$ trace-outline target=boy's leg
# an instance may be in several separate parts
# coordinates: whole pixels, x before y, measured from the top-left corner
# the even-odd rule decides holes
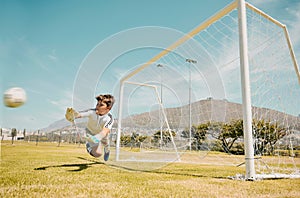
[[[104,137],[101,141],[102,146],[103,144],[104,150],[104,159],[106,162],[109,158],[110,153],[109,146],[109,141],[107,137],[105,139]]]
[[[94,154],[98,157],[100,157],[102,154],[102,146],[101,142],[99,142],[97,147],[96,145],[94,149]]]
[[[101,156],[102,154],[102,147],[100,142],[96,144],[95,143],[87,142],[86,145],[87,152],[92,156],[97,158]]]
[[[87,131],[86,135],[86,139],[88,142],[86,145],[88,153],[93,156],[96,157],[100,157],[102,154],[102,144],[104,148],[104,160],[107,161],[110,153],[109,146],[108,134],[103,132],[103,131],[100,133],[94,136],[89,133],[88,129],[86,129]]]
[[[85,138],[87,142],[86,145],[87,152],[92,156],[97,158],[101,156],[102,154],[102,148],[101,143],[99,139],[92,135],[91,136],[91,132],[86,128]]]

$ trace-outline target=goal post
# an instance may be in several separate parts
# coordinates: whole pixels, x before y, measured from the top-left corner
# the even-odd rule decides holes
[[[120,140],[122,132],[123,107],[124,85],[127,83],[128,79],[129,79],[141,72],[146,68],[150,66],[155,63],[163,57],[171,52],[179,46],[192,38],[198,33],[203,30],[223,16],[227,14],[237,7],[237,2],[234,1],[229,5],[215,15],[210,18],[205,22],[181,38],[170,46],[163,50],[157,55],[144,64],[130,72],[130,73],[126,75],[120,80],[119,95],[118,121],[117,133],[116,150],[116,161],[120,160],[120,144],[121,144]],[[176,150],[176,152],[179,160],[180,160],[177,149]],[[167,119],[165,113],[164,114],[165,119]],[[160,101],[161,108],[163,106]],[[170,130],[169,127],[168,125],[168,130]],[[176,149],[176,144],[174,146]],[[155,86],[156,92],[157,90]],[[173,138],[172,141],[173,143]]]
[[[186,147],[191,145],[191,139],[190,135],[188,145],[185,144],[187,128],[192,132],[206,129],[206,136],[193,138],[194,143],[193,148],[221,150],[218,144],[218,133],[222,132],[221,123],[229,123],[233,118],[237,119],[241,117],[243,121],[243,136],[235,138],[236,142],[230,145],[237,145],[237,149],[243,146],[245,166],[246,170],[245,180],[255,180],[264,167],[269,174],[285,167],[284,173],[293,172],[289,163],[294,163],[293,167],[299,171],[299,166],[294,158],[290,158],[288,163],[282,156],[278,161],[281,165],[271,168],[275,163],[272,158],[281,155],[286,156],[290,152],[296,156],[292,147],[299,146],[297,135],[300,131],[299,118],[295,111],[300,108],[294,98],[299,94],[300,75],[299,69],[286,26],[244,0],[236,0],[166,48],[162,50],[152,58],[123,76],[119,83],[119,103],[116,154],[116,161],[120,160],[121,134],[127,130],[123,123],[131,119],[143,119],[147,122],[159,122],[158,118],[150,114],[161,110],[166,130],[170,136],[172,149],[176,154],[177,160]],[[128,86],[147,87],[153,96],[152,101],[160,107],[148,107],[147,118],[143,113],[135,111],[129,112],[124,112],[124,107],[127,99],[134,91],[127,91]],[[150,95],[140,95],[140,100],[133,101],[134,104],[143,103]],[[165,69],[163,87],[160,80],[162,69]],[[186,65],[186,59],[195,59],[195,64]],[[159,88],[162,93],[164,87],[164,102],[159,94]],[[158,71],[157,64],[159,63],[165,66]],[[229,102],[233,102],[228,110],[226,106]],[[148,146],[148,151],[154,151],[153,147]],[[287,78],[282,83],[277,80],[283,78]],[[148,156],[156,159],[155,153]],[[253,124],[264,125],[261,130],[258,126]],[[133,126],[132,131],[141,130]],[[151,145],[151,140],[147,140],[147,144]],[[237,105],[241,103],[242,111]],[[151,127],[152,132],[158,129]],[[198,124],[203,125],[197,129]],[[145,131],[150,131],[148,127]],[[265,161],[261,160],[265,157]]]
[[[248,54],[248,50],[247,27],[247,22],[246,13],[245,0],[238,0],[238,13],[239,23],[238,22],[239,29],[239,40],[240,62],[241,74],[242,92],[243,114],[243,126],[244,134],[245,156],[246,174],[245,176],[246,180],[255,180],[254,156],[254,151],[252,133],[252,120],[251,101],[250,80]]]

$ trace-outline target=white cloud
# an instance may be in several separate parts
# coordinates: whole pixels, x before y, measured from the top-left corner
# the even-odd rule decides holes
[[[283,0],[248,0],[248,2],[256,6],[262,6],[276,4],[280,2],[281,1]]]
[[[288,28],[289,33],[293,44],[296,48],[300,48],[300,36],[299,38],[300,32],[300,2],[296,4],[297,5],[292,7],[286,8],[287,13],[291,16],[290,20],[286,20],[285,22]]]
[[[278,20],[282,23],[286,25],[287,25],[288,31],[290,35],[290,38],[295,49],[299,51],[300,49],[300,36],[299,38],[300,30],[300,2],[293,1],[271,0],[249,0],[248,2],[252,4],[262,10],[266,12],[274,18]],[[300,53],[295,53],[298,54]]]
[[[55,100],[51,99],[48,99],[48,100],[51,104],[56,106],[60,108],[57,109],[64,110],[65,110],[67,106],[68,107],[72,105],[72,101],[73,93],[70,91],[64,91],[59,99]]]
[[[49,55],[48,53],[48,58],[53,61],[57,61],[58,59],[57,54],[56,56],[56,51],[54,48]]]

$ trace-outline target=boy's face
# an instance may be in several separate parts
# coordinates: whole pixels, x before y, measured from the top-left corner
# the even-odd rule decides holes
[[[96,114],[101,115],[103,115],[109,112],[110,110],[110,108],[108,108],[106,103],[99,101],[98,102],[96,106]]]

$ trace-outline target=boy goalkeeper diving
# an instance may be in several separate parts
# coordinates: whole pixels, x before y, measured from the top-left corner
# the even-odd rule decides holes
[[[115,101],[114,97],[109,94],[104,95],[99,95],[96,97],[97,103],[96,108],[81,112],[77,112],[72,108],[67,108],[65,116],[68,121],[74,123],[74,119],[88,117],[86,129],[86,137],[87,141],[86,146],[87,152],[92,156],[97,158],[102,155],[102,145],[104,149],[104,160],[107,161],[109,157],[110,150],[109,149],[109,142],[108,137],[113,124],[113,119],[112,115],[110,111]]]

